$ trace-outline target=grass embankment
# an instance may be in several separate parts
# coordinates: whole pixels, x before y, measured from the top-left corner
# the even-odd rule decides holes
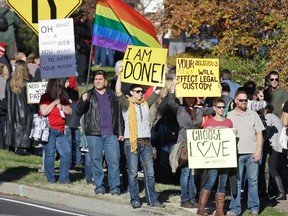
[[[20,184],[27,185],[50,190],[63,192],[83,196],[123,203],[129,203],[129,195],[128,193],[117,196],[113,196],[109,194],[104,194],[106,195],[96,197],[91,187],[86,184],[84,172],[84,167],[78,167],[70,170],[71,184],[55,184],[47,183],[44,173],[39,173],[38,170],[41,166],[42,161],[41,157],[32,155],[30,156],[20,156],[12,154],[7,151],[0,150],[0,181],[12,182]],[[191,212],[185,209],[179,208],[180,197],[180,186],[160,184],[156,183],[156,189],[159,194],[159,199],[166,204],[166,208],[162,211],[169,214],[186,215],[191,215]],[[267,206],[263,209],[260,215],[267,216],[277,216],[288,215],[288,213],[281,212],[273,207]],[[144,196],[145,197],[142,178],[140,181],[141,196],[145,202]],[[56,174],[58,174],[59,166],[59,161],[55,162]],[[247,209],[243,215],[249,215]],[[213,196],[211,196],[211,201],[213,201]],[[230,204],[227,200],[226,205]]]

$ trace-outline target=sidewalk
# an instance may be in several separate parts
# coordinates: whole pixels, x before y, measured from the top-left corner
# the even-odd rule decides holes
[[[103,212],[103,215],[128,216],[137,216],[141,215],[150,216],[168,216],[168,214],[161,212],[161,209],[152,209],[144,206],[139,209],[133,209],[129,204],[125,204],[108,201],[97,199],[97,197],[93,198],[80,196],[48,190],[38,188],[24,185],[20,185],[15,183],[3,182],[0,181],[0,194],[7,195],[11,195],[23,197],[27,198],[34,201],[43,202],[65,206],[71,207],[81,211],[86,212],[93,214],[93,212]],[[288,215],[288,199],[283,201],[279,201],[274,203],[275,204],[274,208],[278,209]],[[197,209],[189,209],[190,215],[195,215]],[[166,205],[174,206],[174,203],[166,203]]]
[[[32,200],[40,202],[44,202],[58,205],[71,207],[81,211],[90,213],[90,215],[96,215],[92,213],[101,212],[102,215],[133,216],[137,216],[141,215],[145,216],[149,215],[160,216],[168,215],[163,213],[157,209],[153,210],[147,208],[133,209],[130,205],[126,204],[122,204],[98,199],[96,198],[90,198],[79,196],[58,192],[47,190],[42,189],[29,186],[12,183],[4,182],[0,182],[0,194],[7,195],[11,195],[23,197]]]

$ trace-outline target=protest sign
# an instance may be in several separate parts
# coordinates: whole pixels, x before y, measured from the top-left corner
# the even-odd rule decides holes
[[[75,48],[74,33],[73,18],[67,19],[40,20],[39,21],[39,49],[41,65],[40,67],[41,71],[41,79],[58,78],[76,76]]]
[[[221,91],[219,83],[219,59],[183,58],[176,58],[176,75],[178,83],[176,87],[176,97],[221,97]]]
[[[129,45],[126,50],[123,61],[123,71],[121,74],[121,81],[124,82],[140,84],[150,86],[158,86],[163,87],[165,84],[165,67],[167,56],[167,49],[146,47],[136,46]]]
[[[223,129],[193,129],[187,130],[188,159],[189,168],[197,169],[214,168],[222,168],[237,167],[237,156],[236,141],[236,137],[232,129],[227,128]]]
[[[27,102],[28,104],[32,104],[39,103],[40,101],[41,96],[45,93],[47,85],[48,82],[29,82],[26,84],[27,90]]]

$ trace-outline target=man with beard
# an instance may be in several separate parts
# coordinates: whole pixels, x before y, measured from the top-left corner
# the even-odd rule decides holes
[[[269,81],[268,79],[269,84],[269,88],[264,91],[264,99],[269,102],[271,102],[274,108],[274,113],[280,118],[281,118],[282,110],[282,108],[284,104],[288,99],[288,92],[283,88],[279,85],[280,81],[279,77],[279,73],[276,71],[271,71],[268,75]]]
[[[227,117],[232,121],[234,127],[237,131],[238,144],[238,158],[237,181],[237,197],[232,197],[231,201],[227,215],[241,215],[241,183],[243,175],[244,167],[246,168],[246,174],[248,181],[248,197],[247,206],[250,211],[250,215],[256,216],[258,213],[260,205],[258,193],[258,177],[259,165],[258,163],[261,157],[263,138],[262,132],[265,128],[258,114],[254,111],[247,109],[247,104],[248,100],[247,95],[244,88],[240,87],[235,94],[235,98],[236,108],[228,113]]]

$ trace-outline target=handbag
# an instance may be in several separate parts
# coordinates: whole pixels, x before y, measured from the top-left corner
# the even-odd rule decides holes
[[[34,114],[33,116],[33,120],[32,127],[29,138],[30,138],[36,141],[48,142],[49,138],[49,130],[50,126],[49,124],[48,117],[40,116],[38,114]]]
[[[179,156],[178,163],[179,167],[180,167],[184,166],[188,164],[188,147],[187,142],[188,141],[184,140],[181,142],[181,146],[179,148],[180,153]]]
[[[286,128],[284,126],[281,131],[279,139],[280,145],[281,145],[283,149],[287,149],[287,142],[288,140],[286,132]]]

